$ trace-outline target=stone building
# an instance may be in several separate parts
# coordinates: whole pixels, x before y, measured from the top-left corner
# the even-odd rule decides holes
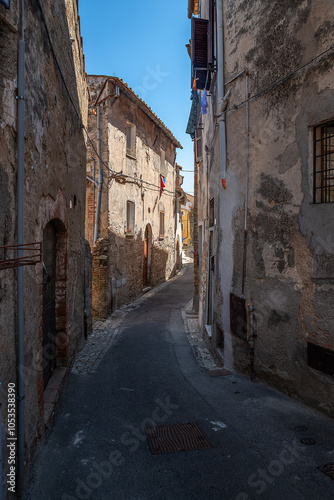
[[[185,192],[185,198],[184,202],[181,206],[182,224],[182,233],[183,245],[190,247],[193,245],[193,216],[194,200],[194,196],[193,196]]]
[[[177,214],[176,219],[176,269],[180,271],[182,264],[182,212],[181,207],[185,200],[185,193],[182,187],[184,178],[181,174],[182,174],[182,167],[176,163],[175,170],[176,173],[175,178],[175,186],[176,210]]]
[[[199,2],[189,0],[188,11],[192,26],[191,53],[191,83],[196,82],[197,94],[193,89],[193,117],[197,115],[197,124],[189,131],[194,138],[197,182],[195,188],[198,221],[195,250],[200,256],[196,271],[200,322],[210,344],[226,367],[256,374],[287,393],[334,416],[334,246],[333,242],[334,224],[334,122],[333,19],[327,15],[334,8],[331,0],[314,0],[283,1],[201,0],[199,17],[192,17]],[[254,337],[250,327],[254,307]]]
[[[176,238],[178,211],[175,194],[176,161],[176,148],[182,147],[170,131],[145,103],[120,78],[103,76],[88,76],[88,82],[90,95],[89,118],[89,133],[93,140],[89,147],[87,163],[87,190],[86,235],[93,248],[93,313],[101,318],[116,308],[133,300],[145,290],[158,284],[174,275],[181,250]]]
[[[0,275],[0,398],[3,416],[3,440],[7,439],[7,388],[9,383],[17,385],[17,372],[22,375],[21,365],[25,365],[25,392],[15,392],[18,399],[16,425],[25,429],[25,440],[18,439],[18,448],[24,449],[26,463],[30,460],[36,441],[44,431],[44,418],[50,414],[57,387],[55,381],[68,365],[75,351],[83,341],[85,328],[84,275],[85,264],[89,269],[89,254],[86,247],[84,230],[86,145],[83,126],[87,120],[87,90],[77,0],[65,0],[44,2],[25,0],[23,17],[19,2],[8,2],[8,8],[0,3]],[[20,240],[20,253],[14,247],[18,242],[17,207],[20,203],[24,198],[24,244]],[[27,42],[24,51],[19,52],[25,67],[25,83],[18,89],[18,46],[23,47],[22,26]],[[19,323],[24,313],[24,362],[17,367],[17,350],[23,346]],[[22,196],[17,175],[20,157],[23,161],[24,181]],[[24,306],[18,305],[17,289],[22,293],[18,280],[23,275],[24,283]],[[3,464],[7,464],[7,448],[4,448]],[[53,391],[45,398],[46,391],[52,386]],[[25,406],[25,418],[23,422],[22,401]],[[20,136],[24,144],[24,156],[20,144]],[[26,111],[22,121],[22,109]]]

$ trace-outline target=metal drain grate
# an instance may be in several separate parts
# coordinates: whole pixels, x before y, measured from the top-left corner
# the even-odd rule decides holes
[[[294,430],[297,432],[305,432],[309,429],[305,426],[301,425],[298,425],[294,427]]]
[[[302,444],[309,445],[313,445],[317,442],[314,439],[310,438],[304,438],[300,440]]]
[[[325,473],[328,477],[334,481],[334,461],[333,463],[329,463],[325,465],[319,466],[318,468],[321,472]]]
[[[149,427],[145,429],[146,434],[150,450],[153,455],[181,451],[191,451],[205,449],[213,447],[197,423],[190,423],[176,424],[163,426]]]
[[[228,370],[223,368],[222,369],[218,369],[208,370],[209,375],[213,377],[217,377],[230,375],[233,373]]]
[[[155,317],[157,318],[153,318],[152,317],[151,322],[168,322],[169,318],[167,317]]]

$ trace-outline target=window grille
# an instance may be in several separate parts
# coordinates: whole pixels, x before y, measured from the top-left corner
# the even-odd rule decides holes
[[[327,203],[334,202],[334,121],[333,121],[314,128],[314,203]]]

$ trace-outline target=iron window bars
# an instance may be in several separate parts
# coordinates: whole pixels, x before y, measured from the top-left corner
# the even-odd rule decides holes
[[[314,203],[329,203],[334,202],[334,121],[332,121],[314,128],[314,188],[313,199]]]

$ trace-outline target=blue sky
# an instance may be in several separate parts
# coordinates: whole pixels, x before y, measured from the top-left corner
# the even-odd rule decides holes
[[[193,171],[193,144],[189,136],[185,132],[191,105],[190,96],[190,60],[185,47],[190,37],[190,21],[187,17],[188,0],[129,0],[125,1],[101,0],[97,2],[86,0],[79,0],[79,10],[87,74],[100,74],[122,78],[153,110],[172,132],[184,148],[177,150],[177,162],[186,170]],[[185,192],[193,193],[193,172],[184,173],[184,187]]]

